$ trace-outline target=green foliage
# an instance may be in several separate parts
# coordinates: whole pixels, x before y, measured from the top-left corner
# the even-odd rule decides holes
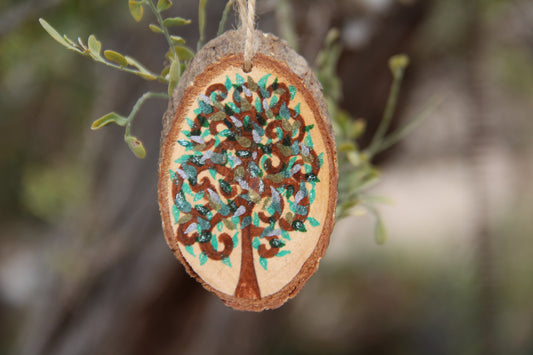
[[[159,75],[148,69],[137,60],[114,50],[104,50],[102,55],[102,43],[98,41],[95,35],[91,34],[86,46],[79,37],[77,44],[65,35],[61,35],[56,29],[43,19],[39,19],[40,24],[51,37],[66,48],[88,57],[95,61],[116,69],[136,75],[146,80],[157,80],[167,85],[167,94],[147,92],[137,102],[127,118],[113,112],[103,116],[94,122],[91,128],[97,129],[111,123],[126,127],[124,138],[130,149],[138,158],[144,158],[146,154],[141,141],[130,135],[130,129],[134,116],[139,109],[141,104],[148,98],[169,98],[176,86],[187,63],[195,55],[188,47],[184,46],[185,42],[182,37],[170,34],[167,28],[171,27],[188,25],[192,21],[179,17],[162,18],[161,13],[172,6],[172,0],[158,0],[157,5],[151,0],[128,0],[130,15],[138,22],[142,20],[146,6],[151,11],[159,24],[148,24],[149,28],[152,32],[163,35],[169,46],[169,50],[167,54],[168,64],[163,67]]]
[[[338,148],[339,176],[339,199],[337,207],[337,218],[342,218],[351,214],[355,205],[363,205],[370,212],[376,216],[376,241],[381,244],[386,238],[386,231],[378,211],[373,205],[377,199],[367,194],[367,189],[377,182],[379,171],[371,162],[375,156],[399,141],[422,121],[426,114],[435,104],[433,103],[421,113],[393,132],[387,134],[394,112],[405,70],[409,62],[408,56],[398,55],[391,58],[389,64],[393,79],[388,99],[380,125],[369,146],[363,150],[358,146],[357,141],[365,131],[365,120],[355,119],[338,106],[342,96],[341,80],[336,73],[337,64],[342,48],[338,42],[339,32],[333,28],[327,36],[322,50],[317,57],[316,65],[318,77],[323,86],[331,117]],[[51,37],[66,48],[113,68],[137,75],[147,80],[157,80],[167,85],[167,93],[146,92],[137,102],[127,117],[112,112],[94,121],[91,128],[98,129],[111,123],[125,127],[124,139],[131,151],[139,158],[145,158],[146,152],[141,141],[130,134],[132,121],[143,102],[149,98],[169,98],[177,85],[188,62],[194,55],[193,51],[186,46],[183,37],[169,34],[169,28],[191,24],[191,20],[180,17],[163,18],[161,13],[172,6],[172,0],[158,0],[156,6],[153,0],[129,0],[128,4],[131,16],[138,22],[142,20],[145,7],[149,8],[158,23],[147,25],[151,31],[164,37],[169,47],[165,56],[167,62],[158,75],[152,72],[135,59],[113,50],[104,50],[102,55],[102,43],[91,33],[86,46],[79,37],[76,43],[66,36],[61,34],[43,19],[39,19],[42,26]],[[198,50],[203,45],[205,34],[207,0],[200,0],[198,14],[200,38],[197,46]],[[218,35],[223,32],[230,12],[235,0],[229,0],[226,4],[219,24]],[[290,35],[293,30],[286,28],[285,35]]]
[[[380,175],[378,168],[371,162],[374,157],[400,140],[422,121],[425,115],[421,114],[411,119],[402,127],[387,135],[397,102],[405,70],[409,63],[409,58],[403,54],[391,57],[389,64],[393,80],[382,120],[368,148],[362,150],[357,143],[357,139],[361,137],[365,130],[365,121],[361,119],[355,119],[339,107],[339,102],[342,97],[341,80],[336,74],[337,63],[341,52],[341,47],[338,42],[339,32],[333,28],[326,37],[323,49],[317,57],[317,75],[323,86],[331,116],[337,144],[339,170],[338,201],[336,213],[338,220],[352,214],[355,206],[361,205],[376,217],[375,232],[375,239],[378,244],[384,243],[386,239],[386,229],[378,210],[373,205],[381,200],[368,194],[367,190],[376,183]]]

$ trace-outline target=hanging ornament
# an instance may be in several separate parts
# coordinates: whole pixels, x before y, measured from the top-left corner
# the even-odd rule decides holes
[[[326,104],[318,81],[304,59],[276,37],[253,29],[254,3],[249,0],[247,10],[240,0],[243,27],[237,31],[229,31],[206,44],[191,61],[174,94],[164,121],[159,177],[159,202],[165,236],[168,244],[189,273],[231,307],[241,310],[257,311],[279,307],[289,298],[294,297],[317,268],[320,259],[325,253],[333,227],[337,195],[337,167],[335,146]]]

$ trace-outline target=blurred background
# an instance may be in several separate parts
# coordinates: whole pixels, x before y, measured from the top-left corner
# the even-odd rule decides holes
[[[106,47],[135,57],[152,69],[161,68],[166,43],[146,28],[150,15],[138,26],[128,13],[127,1],[93,0],[2,0],[0,4],[0,354],[533,354],[533,160],[533,2],[526,0],[258,0],[258,29],[281,35],[286,24],[294,25],[299,52],[313,64],[329,28],[339,28],[343,49],[337,70],[343,82],[342,106],[354,117],[365,117],[369,129],[360,142],[364,146],[375,131],[385,105],[391,78],[386,62],[391,55],[404,52],[411,56],[394,125],[399,125],[435,97],[443,101],[405,141],[377,157],[383,176],[371,192],[391,201],[380,207],[388,232],[388,242],[381,247],[373,241],[374,218],[369,214],[354,215],[337,223],[329,249],[318,270],[298,296],[279,309],[258,314],[233,311],[191,279],[167,247],[162,232],[156,197],[158,147],[165,101],[150,101],[142,108],[132,132],[146,143],[147,159],[137,160],[123,141],[120,126],[91,132],[91,121],[111,111],[127,114],[139,96],[154,86],[132,76],[106,68],[61,47],[47,35],[36,20],[41,17],[72,38],[96,34]],[[181,28],[179,33],[194,49],[197,39],[197,0],[179,0],[167,14],[193,19],[195,24]],[[209,0],[207,37],[214,37],[225,0]],[[226,28],[237,26],[233,14]]]

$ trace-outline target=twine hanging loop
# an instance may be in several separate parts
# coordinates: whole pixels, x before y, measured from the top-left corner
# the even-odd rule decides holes
[[[253,66],[252,59],[254,55],[254,38],[255,16],[255,12],[256,0],[238,0],[239,13],[240,15],[241,29],[244,33],[245,38],[244,49],[244,57],[243,70],[246,72],[250,72]]]

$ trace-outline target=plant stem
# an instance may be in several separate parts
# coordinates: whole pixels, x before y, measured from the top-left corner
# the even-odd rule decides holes
[[[180,68],[180,78],[181,76],[181,65],[180,60],[175,50],[175,47],[173,43],[169,33],[167,27],[163,25],[163,19],[160,13],[157,9],[152,0],[145,0],[154,14],[163,32],[164,37],[165,37],[171,51],[175,60],[177,61],[178,68]]]
[[[402,127],[396,130],[383,139],[380,145],[375,152],[375,155],[387,149],[398,142],[404,138],[420,124],[426,119],[430,112],[434,110],[438,106],[442,103],[443,99],[442,98],[438,99],[434,98],[430,102],[421,112],[416,115],[411,119]]]
[[[296,32],[294,26],[294,20],[292,15],[292,11],[291,4],[286,0],[277,0],[276,5],[276,16],[278,24],[282,38],[286,40],[292,48],[296,51],[298,51],[298,42]]]
[[[205,10],[208,0],[200,0],[199,3],[199,10],[198,14],[199,20],[199,40],[197,44],[197,50],[198,52],[201,48],[203,44],[205,38],[206,16],[206,12]]]
[[[125,126],[125,132],[124,137],[126,137],[130,136],[131,123],[132,123],[135,116],[145,101],[150,98],[160,98],[167,99],[169,98],[168,94],[164,93],[148,92],[146,92],[138,99],[127,118],[127,122]]]
[[[389,128],[394,112],[396,108],[398,98],[402,81],[404,76],[404,70],[398,70],[393,73],[393,82],[391,86],[385,109],[382,119],[374,136],[369,147],[367,148],[366,153],[370,159],[376,155],[378,151],[382,151],[381,146],[383,144],[383,140],[386,133]]]
[[[222,17],[220,21],[218,29],[217,36],[220,36],[224,31],[228,16],[231,9],[234,1],[232,0],[228,0],[225,7],[223,11]]]
[[[97,59],[94,57],[90,57],[97,62],[101,63],[109,67],[123,71],[129,73],[136,75],[143,74],[143,72],[142,71],[128,68],[109,62],[100,57],[101,58]],[[165,78],[146,69],[146,73],[144,73],[152,76],[157,79],[161,81],[167,82],[169,81]]]

